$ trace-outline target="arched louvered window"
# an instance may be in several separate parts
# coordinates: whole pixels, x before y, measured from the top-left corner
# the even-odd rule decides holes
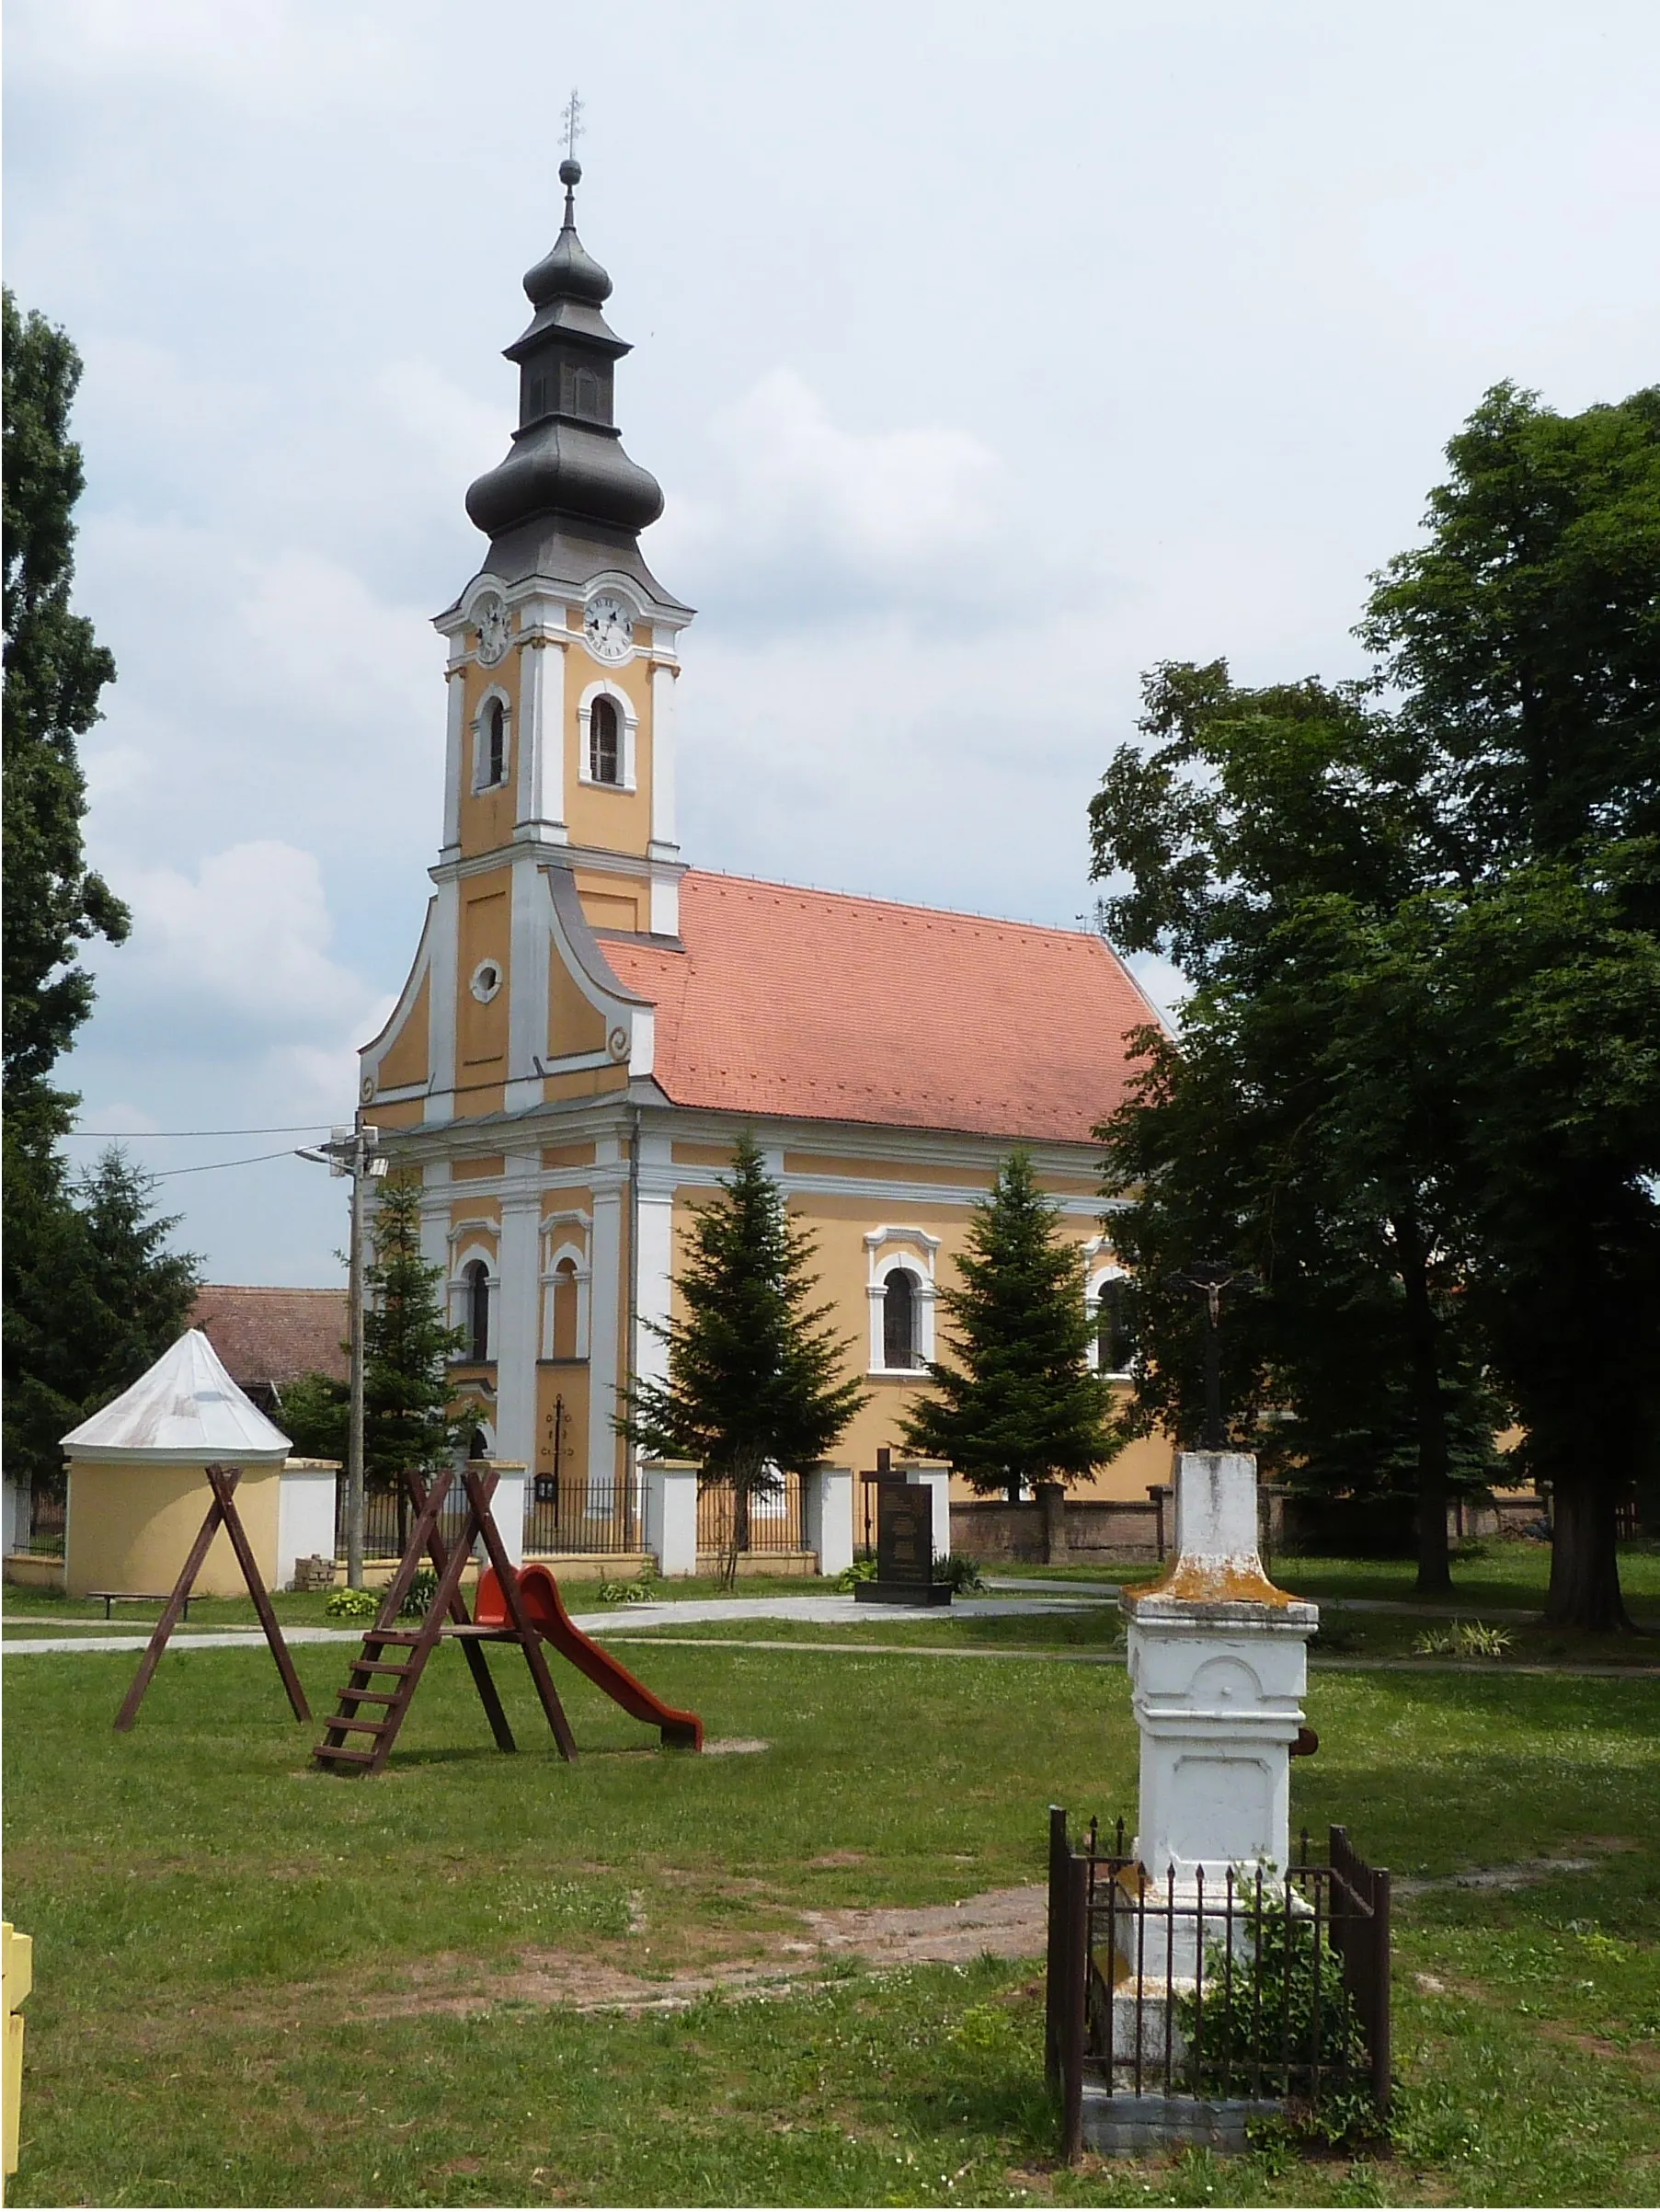
[[[500,698],[492,698],[487,705],[485,729],[485,770],[483,781],[487,786],[499,785],[506,779],[506,709]]]
[[[917,1277],[905,1268],[896,1268],[887,1276],[883,1295],[883,1364],[888,1370],[914,1369],[920,1365],[920,1287]]]
[[[622,782],[622,752],[620,717],[615,701],[603,693],[593,699],[590,711],[590,774],[593,782],[615,785]]]
[[[490,1358],[489,1335],[490,1301],[488,1270],[484,1260],[475,1259],[467,1264],[463,1272],[464,1312],[463,1325],[466,1335],[466,1357],[473,1361],[485,1362]]]

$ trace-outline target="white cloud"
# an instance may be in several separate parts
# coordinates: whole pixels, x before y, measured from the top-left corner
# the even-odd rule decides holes
[[[328,956],[332,927],[317,856],[275,840],[255,840],[206,857],[193,877],[173,868],[112,872],[113,886],[132,910],[132,934],[128,945],[108,957],[108,991],[142,1002],[149,1013],[166,1001],[176,1019],[196,1019],[205,1029],[222,1031],[226,1023],[286,1037],[317,1036],[367,1019],[372,995],[357,977]]]
[[[1008,518],[1011,486],[1001,456],[969,432],[938,422],[866,432],[837,423],[820,395],[796,372],[778,367],[712,424],[707,468],[708,489],[702,499],[677,498],[653,541],[653,558],[687,573],[698,596],[717,595],[728,608],[764,602],[800,624],[902,596],[912,608],[953,600],[984,603],[990,583],[986,567]]]

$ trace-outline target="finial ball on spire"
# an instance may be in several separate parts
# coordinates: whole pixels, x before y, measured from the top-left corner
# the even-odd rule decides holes
[[[560,182],[568,189],[573,188],[581,180],[582,171],[580,163],[573,158],[567,158],[561,163],[558,174]]]

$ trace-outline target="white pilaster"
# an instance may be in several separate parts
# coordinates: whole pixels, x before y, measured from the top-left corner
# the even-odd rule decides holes
[[[676,669],[660,663],[654,665],[651,677],[651,795],[649,858],[678,858],[675,775],[674,716]]]
[[[286,1590],[293,1582],[297,1559],[303,1557],[334,1557],[336,1536],[337,1487],[341,1469],[337,1461],[290,1459],[280,1471],[279,1481],[277,1548],[273,1587]]]
[[[591,1295],[590,1348],[590,1426],[588,1464],[590,1481],[612,1482],[617,1464],[618,1440],[612,1422],[618,1411],[619,1356],[623,1345],[622,1296],[622,1239],[625,1171],[621,1164],[616,1139],[601,1139],[595,1173],[591,1244]]]
[[[903,1471],[907,1483],[928,1488],[931,1498],[931,1523],[933,1555],[936,1560],[949,1555],[951,1545],[949,1491],[950,1469],[945,1463],[922,1461],[907,1465]]]
[[[522,841],[567,843],[564,791],[564,700],[566,648],[540,635],[524,644],[520,652],[519,738],[515,837]]]
[[[670,1138],[642,1132],[638,1200],[638,1250],[635,1273],[637,1312],[634,1354],[635,1371],[641,1379],[666,1385],[669,1370],[668,1347],[648,1324],[666,1329],[670,1321],[673,1257],[673,1166]]]
[[[525,1465],[510,1461],[494,1460],[491,1464],[499,1478],[491,1502],[494,1518],[509,1562],[516,1567],[523,1565],[524,1553],[523,1544],[527,1480]]]
[[[533,852],[521,852],[514,859],[511,874],[511,957],[509,985],[508,1082],[504,1093],[504,1106],[509,1113],[541,1104],[545,1094],[536,1058],[548,1050],[551,901],[547,885]]]
[[[456,1079],[458,934],[460,905],[458,882],[452,877],[437,883],[436,891],[429,998],[431,1051],[432,1086],[423,1103],[423,1119],[429,1122],[452,1119]]]
[[[441,858],[446,860],[458,856],[460,849],[460,812],[464,773],[465,732],[464,727],[465,662],[452,662],[448,670],[447,727]]]
[[[497,1324],[496,1456],[528,1464],[534,1457],[540,1281],[540,1239],[539,1153],[508,1155],[508,1182],[501,1200],[498,1266],[499,1298]]]

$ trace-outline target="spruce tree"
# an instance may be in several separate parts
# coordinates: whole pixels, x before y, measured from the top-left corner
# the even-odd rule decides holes
[[[402,1177],[384,1185],[372,1226],[372,1258],[365,1270],[368,1300],[364,1321],[364,1463],[366,1482],[395,1485],[405,1470],[427,1472],[447,1461],[471,1425],[452,1410],[447,1362],[462,1349],[464,1333],[447,1324],[441,1295],[442,1270],[425,1262],[420,1247],[420,1186]]]
[[[1093,1326],[1082,1293],[1080,1255],[1058,1233],[1056,1209],[1037,1186],[1029,1153],[1018,1147],[1002,1162],[988,1199],[977,1207],[958,1268],[961,1286],[940,1293],[952,1330],[948,1342],[960,1367],[937,1360],[927,1369],[939,1396],[925,1401],[900,1426],[905,1443],[915,1452],[943,1459],[981,1493],[1002,1491],[1015,1503],[1025,1482],[1080,1480],[1122,1447],[1111,1416],[1110,1385],[1088,1365]]]
[[[865,1400],[856,1381],[840,1380],[852,1347],[825,1325],[833,1308],[808,1303],[818,1280],[810,1272],[814,1242],[788,1220],[782,1191],[766,1172],[757,1141],[747,1132],[738,1140],[730,1174],[721,1178],[719,1198],[694,1209],[684,1262],[675,1281],[684,1315],[654,1331],[669,1347],[669,1383],[638,1380],[628,1389],[619,1430],[648,1453],[701,1461],[703,1488],[730,1484],[734,1507],[724,1568],[724,1580],[732,1583],[755,1501],[778,1494],[784,1472],[804,1473],[821,1461]]]

